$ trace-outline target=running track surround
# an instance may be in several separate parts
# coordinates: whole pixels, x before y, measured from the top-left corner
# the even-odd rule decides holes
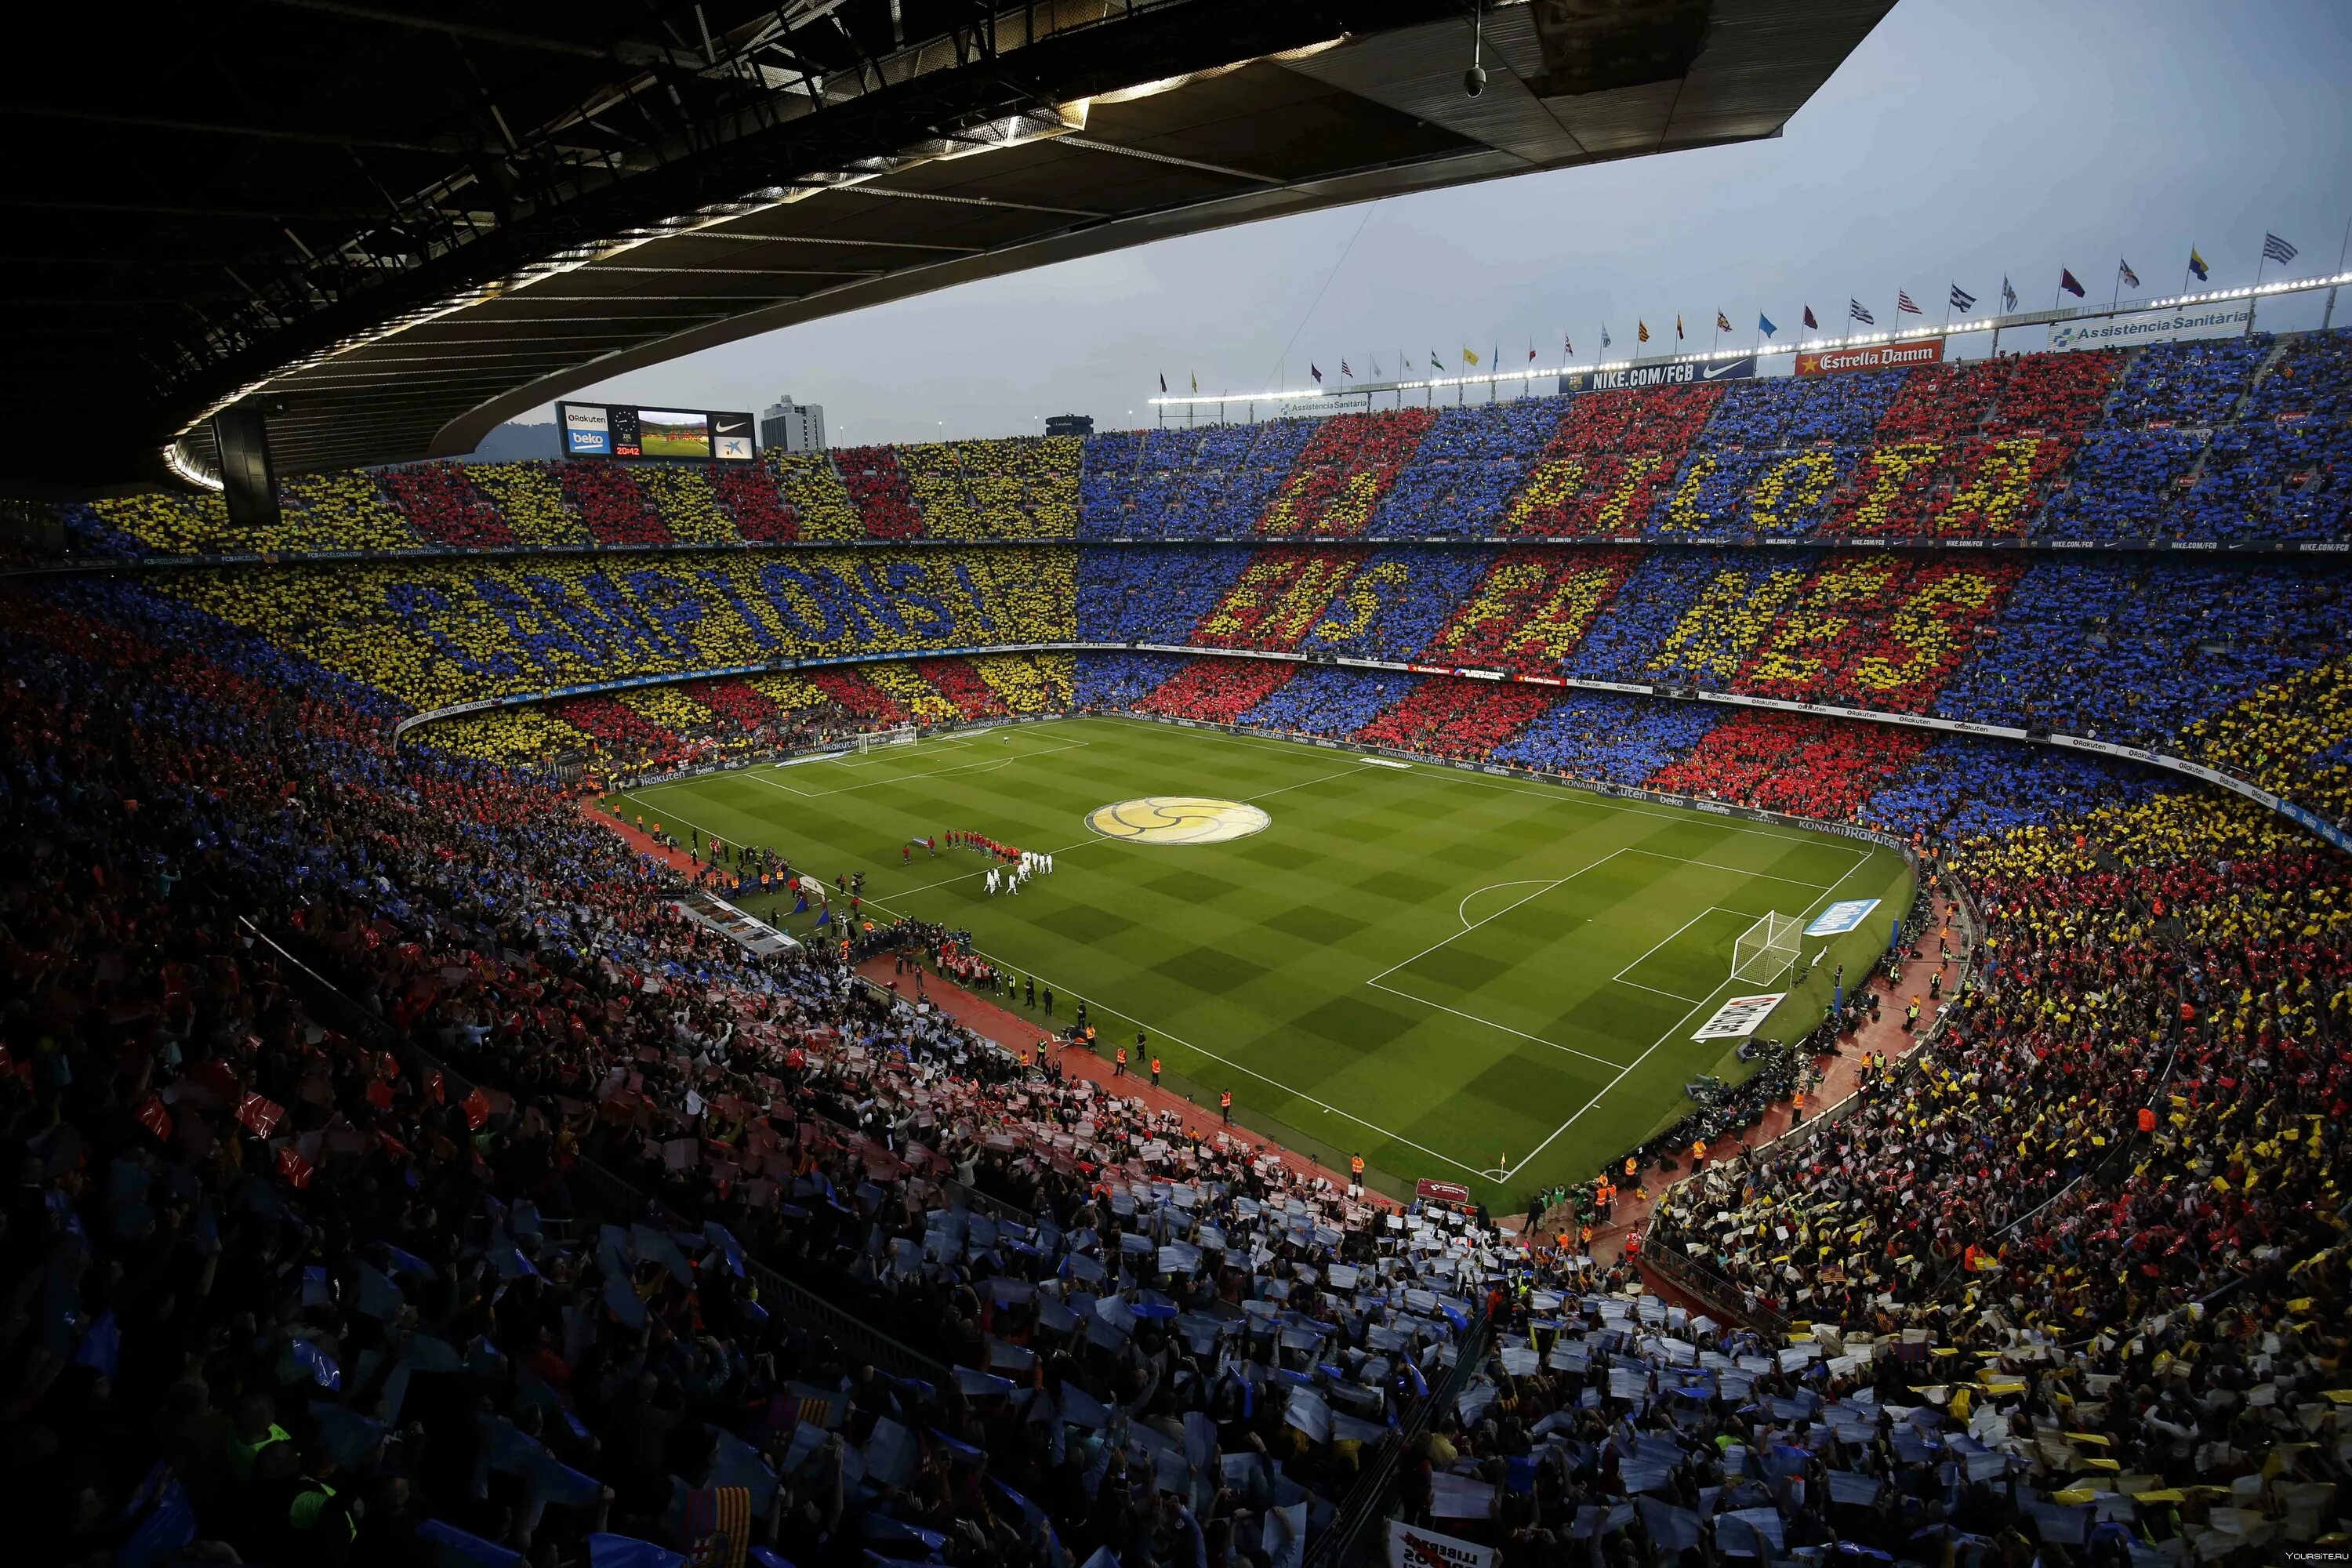
[[[1202,845],[1225,842],[1256,834],[1270,825],[1270,817],[1262,808],[1244,803],[1209,797],[1148,795],[1098,807],[1085,818],[1088,828],[1107,837],[1155,845]]]

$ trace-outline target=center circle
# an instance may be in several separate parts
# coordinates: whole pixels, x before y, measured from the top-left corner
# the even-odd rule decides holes
[[[1241,802],[1196,796],[1147,796],[1104,805],[1087,816],[1087,826],[1101,836],[1136,842],[1169,845],[1199,845],[1223,842],[1255,834],[1269,826],[1270,816],[1259,807]]]

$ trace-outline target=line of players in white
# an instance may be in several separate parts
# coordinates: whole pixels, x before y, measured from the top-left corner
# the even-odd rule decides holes
[[[1017,896],[1020,887],[1033,876],[1051,875],[1055,868],[1054,859],[1051,854],[1024,851],[1012,867],[989,869],[985,876],[984,885],[987,895],[993,896],[1001,891],[1010,896]]]

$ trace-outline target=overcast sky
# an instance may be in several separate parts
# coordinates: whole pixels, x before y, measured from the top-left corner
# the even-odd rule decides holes
[[[1604,321],[1623,356],[1642,318],[1666,349],[1678,310],[1699,343],[1719,308],[1745,333],[1761,310],[1790,333],[1806,303],[1833,330],[1854,295],[1889,323],[1898,287],[1935,314],[1954,281],[1991,305],[2006,273],[2027,310],[2048,305],[2063,266],[2104,300],[2125,258],[2155,297],[2178,290],[2192,243],[2222,285],[2252,280],[2265,229],[2301,247],[2293,273],[2333,272],[2352,205],[2352,0],[1903,0],[1775,140],[1525,176],[1223,230],[978,283],[753,338],[582,390],[611,401],[759,410],[782,394],[824,405],[834,444],[1036,432],[1045,414],[1091,413],[1103,429],[1148,423],[1159,373],[1178,389],[1196,372],[1203,391],[1258,389],[1284,371],[1298,385],[1310,358],[1333,377],[1343,356],[1362,378],[1397,355],[1502,348],[1507,363],[1523,363],[1530,342],[1553,364],[1566,335],[1590,358]],[[2264,307],[2263,325],[2316,326],[2316,300]]]

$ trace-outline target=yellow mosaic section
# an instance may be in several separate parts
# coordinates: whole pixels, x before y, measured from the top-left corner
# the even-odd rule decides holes
[[[156,587],[424,710],[488,696],[541,691],[627,677],[727,668],[846,654],[916,653],[1014,642],[1066,641],[1073,637],[1075,549],[1064,547],[750,552],[720,557],[611,553],[584,558],[450,561],[196,570],[175,574]]]
[[[1739,670],[1779,614],[1795,595],[1808,574],[1801,566],[1773,570],[1759,581],[1752,581],[1747,573],[1734,569],[1717,574],[1666,638],[1649,666],[1653,671],[1681,668],[1696,677],[1728,682]]]
[[[971,661],[982,679],[1002,697],[1009,709],[1017,714],[1066,711],[1075,700],[1075,655],[1065,651],[1032,654],[985,654],[974,656]]]
[[[912,668],[903,664],[874,664],[859,667],[858,672],[921,723],[953,723],[962,717],[956,706]]]
[[[1856,623],[1858,613],[1851,606],[1881,594],[1898,571],[1898,563],[1891,557],[1873,556],[1841,562],[1823,568],[1809,582],[1795,605],[1771,630],[1769,642],[1748,672],[1753,682],[1810,683],[1822,673],[1826,654]]]
[[[2185,732],[2180,752],[2342,822],[2352,818],[2352,764],[2314,767],[2314,759],[2352,739],[2352,657],[2298,672],[2260,690],[2221,714],[2199,721]]]
[[[688,696],[681,688],[673,684],[625,689],[613,694],[620,702],[657,726],[680,733],[691,733],[711,724],[717,717],[709,708]]]
[[[748,684],[776,705],[781,710],[789,711],[823,705],[831,700],[827,694],[802,677],[785,672],[747,677]]]
[[[590,746],[590,736],[534,705],[456,716],[425,724],[409,732],[408,741],[457,754],[509,763],[540,760]]]
[[[639,468],[636,477],[677,540],[696,543],[726,543],[737,542],[740,537],[730,518],[720,509],[707,473],[698,467],[674,467],[648,464]]]
[[[296,476],[282,482],[279,522],[265,529],[233,529],[221,496],[210,492],[188,497],[153,494],[102,500],[92,504],[100,519],[159,552],[173,554],[279,553],[331,551],[385,551],[413,548],[420,542],[402,516],[391,507],[366,475],[352,473]]]
[[[862,521],[829,457],[823,453],[772,453],[763,459],[771,463],[784,499],[792,504],[799,519],[799,537],[803,540],[845,541],[862,539],[866,533]]]
[[[570,508],[551,470],[541,464],[472,464],[467,470],[467,478],[496,503],[518,541],[532,544],[582,544],[593,542],[593,537],[578,514]]]

